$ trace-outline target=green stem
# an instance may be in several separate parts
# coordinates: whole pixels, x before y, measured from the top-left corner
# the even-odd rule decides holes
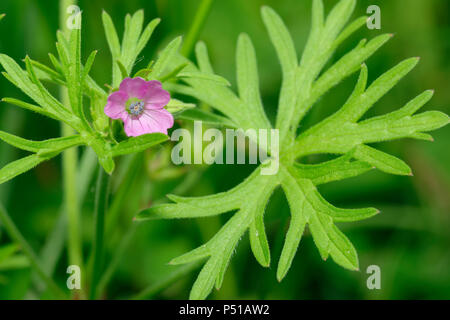
[[[46,273],[40,263],[37,256],[31,247],[26,240],[22,235],[12,220],[9,216],[2,204],[0,202],[0,220],[6,230],[10,236],[15,242],[19,243],[24,253],[29,260],[31,265],[46,284],[55,296],[62,299],[66,299],[67,297],[63,290],[57,286],[57,285]]]
[[[120,243],[115,250],[114,254],[109,265],[106,270],[103,274],[99,282],[97,292],[98,296],[102,295],[120,263],[135,233],[138,224],[133,224],[123,237],[121,239]]]
[[[196,14],[189,30],[186,36],[185,40],[181,49],[181,54],[187,57],[190,55],[198,38],[200,32],[205,22],[211,8],[213,0],[202,0],[197,10]]]
[[[80,232],[80,213],[77,190],[76,180],[76,176],[78,164],[77,153],[77,148],[73,148],[65,151],[62,155],[63,185],[64,191],[64,205],[68,219],[68,244],[69,264],[76,265],[82,267],[82,252]],[[65,125],[62,126],[62,135],[65,136],[73,134],[73,130]]]
[[[120,213],[126,200],[129,193],[133,185],[136,181],[141,171],[144,160],[144,153],[139,153],[131,156],[131,160],[125,165],[127,165],[124,176],[122,181],[120,181],[120,185],[109,208],[106,221],[106,229],[105,233],[108,239],[111,239],[118,223],[120,218]]]
[[[94,300],[97,295],[97,288],[101,274],[103,259],[104,235],[105,214],[107,209],[109,186],[109,180],[110,176],[105,172],[100,165],[97,180],[95,202],[95,211],[94,215],[95,221],[94,228],[94,239],[92,252],[93,262],[91,283],[89,298]]]
[[[78,164],[78,148],[72,148],[63,152],[62,157],[63,186],[64,204],[68,220],[68,248],[69,264],[78,266],[83,270],[82,247],[82,243],[80,233],[80,211],[77,190],[76,176]],[[66,11],[68,6],[76,4],[76,0],[60,0],[59,15],[59,23],[62,31],[67,34],[69,30],[67,29],[66,22],[68,16]],[[61,86],[60,91],[61,101],[63,105],[68,106],[70,105],[67,89]],[[75,133],[73,129],[62,123],[61,131],[63,136],[73,135]]]

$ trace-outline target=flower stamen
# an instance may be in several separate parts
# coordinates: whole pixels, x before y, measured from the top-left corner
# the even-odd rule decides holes
[[[143,113],[144,109],[144,102],[142,101],[138,101],[131,103],[128,108],[131,115],[135,116],[139,116]]]

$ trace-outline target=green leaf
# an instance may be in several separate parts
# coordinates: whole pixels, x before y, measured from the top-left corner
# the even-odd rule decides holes
[[[156,205],[140,212],[136,217],[139,221],[159,219],[197,218],[229,213],[231,217],[207,243],[173,260],[174,265],[206,260],[191,290],[190,299],[205,299],[214,287],[220,288],[233,253],[240,239],[248,230],[251,250],[262,267],[270,265],[270,251],[264,224],[264,211],[273,191],[280,185],[286,197],[292,214],[278,265],[276,276],[280,282],[290,269],[306,227],[310,230],[313,240],[323,260],[330,257],[339,265],[350,270],[358,270],[359,265],[357,253],[352,243],[337,227],[337,223],[358,221],[372,217],[380,212],[374,208],[361,208],[357,209],[337,208],[324,199],[317,188],[318,185],[358,176],[374,168],[394,174],[410,174],[410,168],[401,160],[365,144],[407,137],[431,140],[431,136],[425,133],[449,124],[449,117],[443,113],[434,111],[415,114],[432,97],[433,91],[426,91],[397,111],[358,122],[366,112],[418,63],[416,58],[405,60],[378,78],[367,89],[368,69],[363,62],[391,38],[391,34],[381,35],[369,41],[363,40],[353,49],[331,64],[327,64],[339,45],[365,24],[366,17],[361,17],[347,25],[356,3],[356,0],[340,0],[325,19],[322,0],[313,0],[311,31],[299,65],[294,44],[286,27],[279,16],[271,8],[263,7],[262,16],[281,65],[283,78],[279,96],[278,110],[275,129],[280,131],[279,171],[271,176],[262,175],[263,163],[243,182],[227,192],[191,198],[168,195],[172,203]],[[271,125],[265,116],[260,94],[255,49],[246,34],[239,36],[236,55],[238,97],[232,89],[214,81],[205,81],[215,75],[204,42],[196,45],[196,58],[198,67],[183,57],[175,54],[170,57],[169,70],[181,65],[185,66],[182,73],[196,73],[202,77],[183,79],[185,84],[166,81],[165,87],[172,92],[193,97],[217,110],[220,116],[197,108],[177,114],[177,119],[202,120],[218,126],[229,125],[244,129],[271,129]],[[341,109],[305,131],[301,122],[306,114],[323,95],[347,77],[359,69],[360,75],[353,91]],[[301,157],[318,154],[344,154],[332,160],[316,164],[299,163]]]
[[[24,158],[11,162],[0,169],[0,184],[2,184],[27,171],[28,171],[35,167],[42,162],[49,159],[45,157],[41,157],[37,154],[33,154]]]
[[[241,199],[241,195],[240,191],[252,180],[249,178],[246,182],[226,192],[210,196],[190,198],[187,198],[174,195],[166,196],[176,204],[164,204],[155,206],[142,211],[136,217],[137,220],[183,218],[190,218],[210,216],[227,212],[238,209]]]
[[[213,74],[213,69],[210,62],[208,53],[207,48],[204,42],[201,41],[196,44],[195,51],[197,62],[199,66],[200,71],[204,73]]]
[[[83,74],[81,62],[81,29],[73,28],[70,34],[69,45],[69,59],[68,72],[66,75],[66,82],[67,80],[69,99],[71,104],[71,108],[74,114],[78,116],[84,123],[87,128],[88,126],[87,121],[84,113],[82,88],[83,86]]]
[[[359,145],[356,149],[354,154],[355,158],[366,162],[380,170],[390,174],[401,175],[412,175],[411,168],[403,161],[395,157],[373,148],[365,145]]]
[[[51,100],[49,104],[49,94],[44,90],[31,81],[26,72],[19,67],[15,61],[6,55],[0,53],[0,62],[15,85],[42,107],[50,114],[54,115],[57,118],[60,114],[56,110],[60,109],[61,105],[56,102]]]
[[[391,89],[418,64],[419,58],[412,58],[403,61],[385,73],[372,83],[362,96],[361,94],[359,98],[350,104],[345,105],[340,112],[345,119],[351,121],[357,121],[366,113],[368,109]]]
[[[148,134],[137,137],[130,138],[112,147],[111,151],[111,155],[114,157],[128,154],[141,152],[155,145],[162,143],[168,139],[167,135],[160,133],[151,133],[153,134]]]
[[[237,63],[237,79],[240,98],[248,106],[248,110],[251,110],[252,116],[259,116],[259,123],[265,123],[268,128],[270,124],[265,113],[260,94],[259,83],[259,78],[257,69],[256,56],[253,45],[247,34],[241,34],[238,41],[236,57]]]
[[[25,81],[30,81],[31,83],[26,85],[34,84],[33,91],[37,89],[37,93],[33,92],[31,96],[36,102],[40,103],[43,107],[48,109],[48,111],[57,115],[64,121],[68,123],[73,126],[77,126],[78,122],[76,118],[54,97],[47,90],[38,79],[31,64],[29,57],[28,56],[25,58],[26,68],[29,76],[29,80],[22,79]],[[35,94],[40,96],[34,96]]]
[[[105,31],[106,38],[114,61],[119,58],[120,54],[120,44],[118,36],[115,28],[111,18],[107,12],[103,10],[102,14],[102,18],[103,24]]]
[[[210,254],[207,247],[206,246],[202,246],[171,260],[169,264],[173,265],[184,264],[194,262],[205,258],[209,256]]]
[[[138,54],[144,49],[150,38],[153,32],[161,20],[159,18],[155,18],[157,19],[152,20],[146,27],[141,36],[139,39],[136,50],[137,54]]]
[[[281,125],[289,122],[294,111],[297,95],[296,89],[298,60],[294,44],[288,30],[279,16],[273,9],[265,6],[261,10],[263,21],[269,34],[271,41],[275,48],[282,69],[283,79],[279,102],[279,111],[277,115],[276,127],[280,129],[280,140],[283,144],[285,134],[290,130],[289,126]]]
[[[351,154],[348,155],[342,156],[336,159],[318,164],[305,164],[295,163],[294,168],[298,173],[298,175],[306,179],[310,179],[315,185],[318,185],[358,176],[372,169],[374,167],[365,161],[350,161],[351,158]]]
[[[125,66],[124,66],[120,60],[116,60],[116,62],[120,70],[122,79],[126,79],[125,78],[129,77],[129,75],[127,71]]]
[[[19,250],[19,246],[16,244],[10,244],[0,247],[0,263],[4,261],[10,257]]]
[[[128,73],[130,73],[133,65],[136,58],[139,53],[136,49],[142,29],[144,16],[143,10],[137,10],[131,18],[128,14],[126,18],[125,29],[124,34],[122,42],[122,46],[121,57],[123,62],[127,69]]]
[[[263,21],[267,29],[270,38],[274,46],[276,51],[284,74],[286,75],[291,73],[296,70],[297,66],[297,56],[294,44],[288,30],[280,17],[274,10],[267,6],[263,6],[261,10]]]
[[[336,38],[350,18],[350,17],[354,10],[356,4],[356,0],[342,0],[337,3],[333,8],[329,14],[325,22],[322,38],[323,43],[332,43]]]
[[[220,76],[205,73],[195,72],[181,72],[176,75],[180,78],[193,78],[203,80],[212,81],[224,86],[230,86],[231,84],[224,78]]]
[[[183,37],[177,37],[168,44],[166,48],[162,51],[158,59],[154,65],[150,77],[152,79],[157,79],[161,76],[165,69],[171,61],[171,59],[175,56],[179,49],[181,44],[182,38]]]
[[[30,104],[14,98],[3,98],[2,101],[10,104],[18,106],[27,110],[29,110],[45,116],[59,121],[62,120],[57,116],[56,116],[52,113],[38,106]]]
[[[78,135],[70,136],[59,138],[51,139],[43,141],[33,141],[24,139],[2,131],[0,131],[0,139],[9,144],[17,148],[28,151],[36,153],[43,155],[50,153],[63,151],[68,148],[83,144],[84,142],[82,138]]]
[[[14,270],[28,268],[30,265],[28,258],[24,255],[19,254],[11,257],[5,260],[0,262],[0,271]]]
[[[331,67],[318,78],[312,88],[311,99],[310,97],[311,103],[315,101],[320,97],[347,77],[356,72],[358,67],[388,41],[392,38],[392,34],[384,34],[386,35],[381,35],[373,39],[367,43],[363,42],[354,49],[345,55],[340,59]]]
[[[61,84],[63,84],[65,83],[63,77],[59,72],[54,70],[47,66],[34,60],[30,59],[30,61],[32,65],[33,66],[47,74],[50,78],[51,79]]]
[[[284,244],[278,264],[277,273],[277,280],[280,281],[284,278],[291,266],[305,229],[306,224],[308,221],[308,217],[305,206],[305,201],[301,190],[293,177],[289,175],[286,175],[282,182],[282,187],[288,201],[291,213],[291,218],[289,228],[287,232]]]
[[[89,55],[89,56],[83,69],[82,76],[82,82],[84,83],[85,80],[89,74],[89,73],[91,69],[97,53],[99,51],[95,50]]]
[[[313,236],[314,241],[321,255],[325,261],[330,255],[335,262],[345,268],[352,270],[359,270],[359,265],[356,250],[352,244],[348,239],[332,222],[332,217],[318,213],[311,215],[310,220],[309,227]]]
[[[171,80],[177,77],[179,77],[180,73],[187,65],[187,63],[183,63],[175,68],[171,71],[164,75],[159,78],[159,81],[163,83],[167,81]],[[149,74],[151,73],[151,69],[149,69]],[[189,74],[187,77],[189,78]]]
[[[266,202],[262,201],[258,204],[262,204],[264,206],[261,208],[257,208],[258,211],[254,214],[255,216],[253,221],[250,225],[249,232],[251,248],[254,255],[258,262],[264,267],[269,267],[270,263],[270,251],[266,233],[263,219],[264,215],[264,208]]]

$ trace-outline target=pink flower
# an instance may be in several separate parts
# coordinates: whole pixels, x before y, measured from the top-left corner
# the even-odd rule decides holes
[[[113,119],[121,119],[124,123],[124,129],[126,134],[133,137],[145,134],[159,132],[167,134],[167,130],[173,126],[174,122],[173,115],[163,108],[170,102],[170,95],[167,91],[163,89],[161,84],[158,80],[146,81],[139,77],[134,78],[126,78],[121,82],[119,90],[109,95],[104,111],[107,116]]]

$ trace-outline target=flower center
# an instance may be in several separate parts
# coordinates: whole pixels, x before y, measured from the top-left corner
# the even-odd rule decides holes
[[[133,116],[140,116],[144,111],[144,102],[138,99],[133,99],[132,97],[127,103],[127,111]]]

